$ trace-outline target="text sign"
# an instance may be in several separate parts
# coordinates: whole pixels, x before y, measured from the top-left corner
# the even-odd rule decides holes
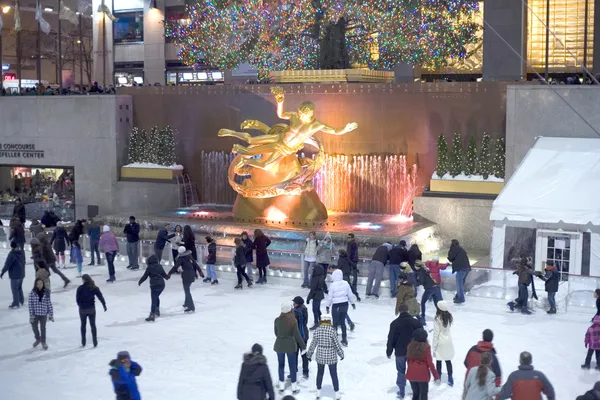
[[[36,149],[34,144],[24,144],[6,143],[2,143],[0,146],[0,158],[44,158],[44,150],[40,150]]]

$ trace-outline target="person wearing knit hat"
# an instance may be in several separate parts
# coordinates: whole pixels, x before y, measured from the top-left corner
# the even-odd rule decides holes
[[[436,316],[434,320],[433,341],[433,353],[436,360],[436,369],[440,378],[442,374],[442,361],[445,361],[448,377],[448,382],[449,386],[453,386],[454,382],[453,377],[453,371],[452,360],[455,354],[451,332],[451,328],[453,321],[453,317],[449,310],[448,304],[444,301],[439,301],[437,304]]]
[[[99,247],[105,254],[105,260],[106,258],[109,273],[109,277],[106,282],[113,282],[116,280],[115,275],[115,271],[114,262],[116,255],[119,250],[119,245],[115,235],[110,231],[110,227],[106,224],[103,228],[103,232],[100,238],[99,243]]]
[[[200,267],[192,257],[191,255],[191,251],[187,250],[183,245],[178,248],[178,256],[173,266],[167,275],[169,279],[173,273],[180,272],[185,296],[184,304],[183,305],[185,313],[195,312],[195,306],[193,298],[190,291],[191,285],[199,276],[204,278],[204,274]],[[159,264],[161,260],[157,257]]]
[[[302,338],[305,343],[308,343],[309,338],[308,319],[309,317],[308,310],[304,303],[304,299],[300,296],[296,296],[293,300],[293,309],[300,332]],[[309,363],[308,359],[305,354],[301,355],[302,361],[302,372],[305,379],[309,379]],[[300,361],[298,358],[298,362]]]
[[[482,334],[482,341],[471,347],[466,356],[464,362],[467,372],[465,379],[466,379],[470,370],[475,367],[480,365],[481,354],[487,352],[491,353],[493,356],[490,367],[496,378],[495,380],[496,386],[500,386],[502,381],[501,370],[496,351],[492,342],[494,337],[493,332],[489,329],[485,329]]]
[[[250,352],[244,354],[237,389],[237,394],[236,399],[241,400],[262,400],[267,398],[275,400],[275,395],[270,372],[267,365],[267,361],[263,353],[263,347],[259,344],[254,344]]]
[[[117,399],[122,399],[140,400],[141,398],[137,384],[136,379],[142,372],[142,367],[137,363],[131,360],[129,352],[125,351],[121,351],[117,353],[117,358],[110,361],[109,364],[110,368],[109,372]]]
[[[274,330],[276,338],[274,346],[274,350],[277,354],[278,358],[278,389],[281,394],[285,389],[285,360],[287,356],[290,371],[291,387],[293,393],[296,394],[299,390],[297,383],[297,366],[298,362],[297,355],[298,347],[302,350],[306,350],[306,345],[301,336],[295,316],[292,312],[292,306],[290,302],[283,302],[280,307],[281,313],[274,321]]]
[[[431,352],[431,348],[427,340],[427,332],[421,328],[414,331],[413,335],[413,339],[408,346],[407,351],[407,367],[406,378],[410,383],[413,393],[413,399],[427,399],[430,379],[432,374],[435,381],[439,381],[439,376],[434,366]]]

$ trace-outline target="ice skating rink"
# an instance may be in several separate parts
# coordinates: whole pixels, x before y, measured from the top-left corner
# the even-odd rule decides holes
[[[78,311],[75,301],[75,291],[80,282],[73,267],[66,272],[73,282],[64,290],[59,276],[51,276],[55,323],[48,322],[47,333],[48,351],[31,348],[34,339],[28,319],[28,309],[8,310],[11,301],[10,282],[7,274],[0,282],[0,399],[5,400],[37,400],[41,397],[52,400],[113,399],[114,395],[108,373],[108,363],[120,350],[127,350],[144,369],[137,382],[144,400],[230,400],[235,399],[242,356],[255,343],[263,344],[274,384],[277,380],[276,354],[272,350],[274,341],[273,320],[278,316],[281,303],[299,295],[306,298],[308,290],[300,288],[301,280],[269,278],[269,284],[239,291],[234,290],[234,273],[220,273],[218,287],[197,281],[191,288],[197,308],[195,314],[185,315],[182,308],[184,297],[180,276],[172,277],[161,297],[161,317],[154,323],[145,322],[150,306],[148,281],[138,288],[137,282],[143,271],[128,271],[123,261],[117,261],[117,283],[106,284],[107,266],[84,267],[84,273],[90,274],[102,291],[107,302],[107,312],[96,302],[99,346],[93,349],[88,326],[88,346],[81,349]],[[548,316],[542,309],[531,316],[510,313],[502,301],[467,297],[467,304],[459,307],[449,304],[455,319],[452,331],[456,353],[454,361],[455,385],[452,389],[444,382],[439,386],[430,385],[430,399],[461,400],[465,369],[463,363],[467,350],[479,340],[484,329],[491,328],[495,334],[494,342],[505,378],[518,366],[518,354],[525,349],[533,353],[534,366],[546,374],[555,387],[558,400],[570,400],[590,389],[600,378],[600,372],[579,370],[585,356],[584,335],[595,310],[589,308],[589,313]],[[396,399],[396,362],[386,359],[385,348],[389,324],[394,318],[394,302],[385,295],[378,300],[363,300],[350,314],[357,328],[349,336],[349,346],[345,349],[346,357],[338,366],[343,400]],[[301,390],[297,400],[315,399],[316,364],[312,361],[310,380],[298,380]],[[26,298],[33,285],[34,269],[27,252],[26,278],[23,286]],[[334,398],[331,382],[326,371],[322,399]],[[433,303],[428,308],[428,329],[432,329]],[[0,250],[0,261],[3,266],[7,250]],[[445,292],[445,298],[451,301],[451,294]]]

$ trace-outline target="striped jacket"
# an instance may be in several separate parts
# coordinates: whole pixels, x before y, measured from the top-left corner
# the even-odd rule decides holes
[[[41,298],[37,290],[34,289],[30,292],[28,305],[29,311],[30,316],[44,316],[53,317],[53,309],[51,301],[48,293],[44,290],[43,294]]]
[[[316,331],[314,335],[307,354],[307,358],[311,359],[316,348],[316,363],[322,365],[328,365],[337,364],[338,360],[337,355],[342,359],[344,358],[344,353],[335,330],[331,325],[321,325]]]

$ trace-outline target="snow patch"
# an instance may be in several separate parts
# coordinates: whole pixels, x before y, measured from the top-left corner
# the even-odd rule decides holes
[[[491,174],[486,180],[482,175],[471,175],[469,176],[461,173],[455,177],[453,177],[448,173],[441,177],[438,176],[436,172],[434,172],[431,178],[433,180],[447,180],[464,181],[487,182],[504,182],[504,178],[498,178]]]
[[[171,166],[167,166],[151,163],[133,163],[125,165],[124,164],[123,168],[136,168],[157,169],[162,169],[179,170],[183,170],[184,168],[182,165],[174,164]]]

